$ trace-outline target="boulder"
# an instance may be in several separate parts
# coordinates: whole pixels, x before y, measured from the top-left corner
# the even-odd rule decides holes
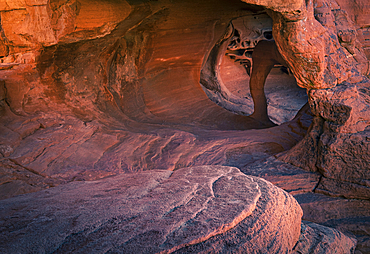
[[[2,240],[0,246],[1,252],[19,252],[23,253],[40,252],[49,253],[82,252],[161,253],[201,251],[205,253],[224,252],[248,252],[257,249],[265,253],[285,253],[291,251],[299,237],[302,212],[298,204],[292,196],[262,179],[244,175],[237,168],[217,166],[202,166],[180,169],[176,171],[156,170],[110,177],[96,181],[74,182],[46,190],[0,201],[1,234]]]
[[[346,106],[345,103],[326,104],[333,105],[338,108],[336,110],[331,106],[326,108],[322,107],[320,114],[326,117],[315,117],[308,135],[292,149],[286,153],[279,155],[279,159],[309,171],[316,171],[321,173],[324,177],[318,186],[318,190],[333,196],[344,196],[350,198],[370,199],[370,193],[369,185],[370,175],[370,167],[368,163],[370,156],[369,144],[368,115],[369,107],[365,104]],[[354,96],[346,99],[355,101],[358,99]],[[345,96],[342,96],[342,101],[346,101]]]

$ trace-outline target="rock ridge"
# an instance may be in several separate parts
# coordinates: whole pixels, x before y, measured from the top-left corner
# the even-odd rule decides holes
[[[240,172],[237,168],[220,166],[200,166],[180,169],[175,171],[157,170],[122,175],[89,182],[74,182],[47,190],[20,196],[0,201],[1,233],[4,240],[0,245],[0,250],[6,252],[10,250],[26,253],[31,252],[62,253],[70,251],[85,252],[100,252],[115,251],[129,253],[135,250],[136,253],[175,253],[200,247],[206,252],[210,251],[208,242],[217,241],[216,246],[232,250],[253,248],[250,243],[242,241],[231,249],[225,245],[224,237],[228,238],[237,232],[245,236],[264,239],[253,243],[255,248],[259,245],[272,253],[292,249],[299,236],[301,209],[293,198],[278,188],[261,179],[248,176]],[[267,216],[277,221],[266,224]]]

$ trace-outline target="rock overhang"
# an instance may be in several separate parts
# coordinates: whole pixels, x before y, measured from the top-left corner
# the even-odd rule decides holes
[[[369,90],[369,61],[360,40],[364,42],[359,33],[359,29],[350,18],[348,12],[339,5],[344,3],[333,1],[299,1],[296,6],[287,5],[288,9],[280,1],[243,1],[248,3],[259,4],[265,7],[273,20],[273,35],[279,51],[288,64],[297,80],[298,85],[307,89],[309,103],[315,119],[305,139],[287,153],[280,157],[285,161],[312,171],[319,171],[326,177],[331,184],[326,185],[326,193],[332,191],[332,195],[347,195],[339,188],[358,190],[358,198],[366,198],[363,188],[367,188],[366,184],[370,177],[370,168],[364,163],[370,155],[367,150],[368,138],[367,130],[370,125],[370,107],[368,98]],[[309,156],[311,161],[306,163],[299,162],[305,155],[304,149],[314,152]],[[342,145],[346,146],[349,153],[340,150]],[[346,170],[347,174],[341,174],[340,165]],[[353,179],[351,175],[361,175],[361,179]],[[348,145],[347,141],[355,139],[357,140]],[[355,197],[353,190],[348,196]],[[363,166],[351,167],[359,164]],[[296,154],[302,154],[296,158]],[[365,154],[360,154],[360,150]],[[337,183],[337,188],[333,183]]]
[[[349,45],[347,44],[351,44],[347,42],[349,42],[354,41],[345,37],[352,34],[350,33],[347,34],[342,32],[340,34],[341,42],[343,42],[347,51],[349,52],[354,49],[350,47],[354,46]],[[335,129],[338,130],[342,129],[343,131],[345,128],[340,128],[340,123],[338,126],[337,122],[342,123],[344,123],[340,121],[336,121],[336,119],[333,120],[335,121],[326,121],[326,123],[325,124],[330,126],[330,128],[328,127],[330,130],[331,131]],[[361,132],[361,126],[367,125],[367,122],[362,121],[364,119],[359,119],[361,120],[360,128],[354,128],[350,127],[353,126],[353,123],[352,123],[347,126],[351,126],[348,128],[346,127],[346,132],[350,133],[357,132]],[[326,104],[326,100],[327,99],[319,96],[321,100],[324,99],[323,101],[319,101],[316,105],[318,105],[317,109],[321,108],[325,108],[323,109],[330,107]],[[323,114],[322,114],[319,116],[321,120],[324,118],[326,119],[324,120],[330,120],[332,117],[330,113],[332,113],[329,111],[324,111]],[[356,136],[352,138],[358,143],[361,143],[361,139],[360,142],[358,137],[364,136],[366,141],[368,139],[368,135],[361,135],[365,133],[361,133],[358,135],[354,135]],[[365,111],[362,109],[367,107],[364,107],[364,104],[361,104],[357,109],[359,109],[361,110],[359,111],[361,116],[366,115],[366,109]],[[330,184],[327,183],[327,182],[323,181],[322,188],[323,189],[327,188],[329,186],[330,188]],[[332,172],[336,170],[333,168],[332,168],[325,174],[328,176],[333,175]],[[320,90],[326,91],[328,90],[324,89],[313,89],[312,92],[313,94],[317,90],[318,94],[322,91]],[[342,118],[346,120],[351,119],[353,119],[353,117],[347,117],[347,115],[338,120],[341,120]],[[361,198],[366,198],[368,194],[367,193],[369,192],[364,191],[365,195],[361,195]],[[364,98],[363,95],[367,93],[366,88],[364,93],[362,90],[360,97]],[[83,123],[88,127],[90,119],[86,119],[89,120]],[[346,101],[345,103],[346,107],[343,108],[347,109],[349,104]],[[368,175],[365,170],[364,172],[366,173],[361,173],[365,175],[365,179]],[[343,51],[345,54],[342,54],[343,58],[348,56],[346,55],[345,51]],[[356,197],[356,193],[354,194],[351,193],[351,197]],[[317,12],[314,14],[320,14],[324,13],[325,14],[324,12]],[[330,193],[330,190],[326,190],[328,189],[324,190],[328,193]],[[295,17],[299,17],[299,15],[294,15],[292,16]],[[11,66],[7,66],[4,68],[11,68]],[[348,144],[353,144],[353,142],[348,142]],[[324,135],[323,138],[327,137],[327,135]],[[360,86],[362,86],[361,84],[365,84],[360,82]],[[310,102],[315,102],[315,100],[310,100],[312,101]],[[324,143],[323,145],[325,146],[328,144]],[[328,91],[330,92],[334,90],[336,90],[335,89]],[[361,183],[366,182],[366,178],[363,182]],[[93,39],[96,34],[92,36]],[[30,97],[32,97],[31,95],[29,98],[29,100],[31,100]],[[350,153],[349,157],[350,157],[354,154],[351,155]],[[297,14],[299,14],[299,12],[294,13]],[[351,89],[349,90],[353,91],[355,90]],[[321,112],[319,109],[317,112]],[[348,151],[351,151],[351,149],[348,149]],[[362,189],[364,185],[361,185]],[[291,19],[293,17],[288,17]],[[357,104],[354,105],[359,105],[356,101]],[[313,129],[316,131],[317,131],[317,129]],[[349,82],[351,83],[352,82],[353,84],[353,81]],[[33,130],[31,127],[30,130]],[[8,88],[12,88],[10,87],[8,86]],[[352,107],[355,108],[356,110],[356,108],[357,107]],[[340,159],[340,155],[338,158]],[[320,160],[321,162],[324,160]],[[357,89],[359,90],[363,89],[361,88],[362,89]],[[30,110],[28,113],[31,112]],[[334,145],[333,148],[335,149]],[[276,10],[275,8],[274,12]],[[331,20],[329,19],[328,19],[329,21]],[[353,99],[352,97],[351,101]],[[356,120],[357,119],[353,120],[356,121]],[[348,120],[347,123],[349,123]],[[37,126],[36,130],[38,128]],[[42,157],[43,156],[39,157],[42,158]],[[301,156],[300,160],[302,158]],[[316,162],[315,160],[314,164]],[[325,164],[324,162],[323,166]],[[318,9],[317,7],[316,10]],[[347,57],[350,58],[352,57]],[[22,59],[25,60],[27,59]],[[29,134],[24,134],[27,135]],[[344,189],[346,188],[341,188]]]

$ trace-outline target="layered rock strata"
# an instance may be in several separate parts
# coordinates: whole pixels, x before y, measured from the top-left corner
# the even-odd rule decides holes
[[[339,231],[334,229],[330,228],[317,224],[309,222],[303,222],[302,225],[300,238],[295,247],[292,253],[296,254],[307,253],[323,253],[321,254],[330,253],[354,253],[354,248],[356,245],[356,240],[345,235]]]
[[[37,191],[71,181],[93,180],[123,173],[159,169],[178,169],[186,166],[211,164],[239,166],[243,172],[263,177],[296,195],[303,208],[305,219],[354,233],[359,241],[358,251],[369,252],[369,234],[368,211],[369,187],[368,152],[369,98],[367,61],[364,56],[368,51],[366,1],[279,1],[246,1],[261,6],[247,5],[239,1],[184,1],[176,5],[161,1],[100,1],[30,1],[1,1],[0,58],[0,107],[1,198]],[[231,20],[238,17],[266,11],[266,7],[274,21],[273,34],[282,55],[291,66],[299,85],[308,89],[309,101],[315,119],[307,135],[292,151],[280,155],[279,159],[290,163],[300,168],[280,162],[270,156],[291,148],[303,137],[311,120],[310,116],[302,114],[291,122],[266,130],[253,130],[264,126],[247,117],[233,114],[216,105],[208,99],[199,83],[203,61],[220,38]],[[211,249],[215,246],[222,251],[225,242],[238,248],[233,239],[241,234],[230,229],[224,238],[218,235],[198,244],[186,247],[190,250]],[[47,212],[34,220],[43,223],[49,219]],[[329,198],[315,192],[357,199]],[[245,246],[253,247],[254,242],[244,235]],[[64,243],[66,248],[79,241],[72,235],[73,241]],[[235,102],[231,96],[225,99],[229,103]],[[23,202],[32,202],[21,196]],[[37,197],[37,193],[27,197]]]
[[[241,171],[246,174],[260,177],[265,179],[288,192],[296,198],[303,211],[303,220],[320,224],[332,228],[334,228],[352,237],[355,236],[357,240],[356,253],[368,253],[370,250],[369,246],[370,242],[369,234],[370,230],[370,219],[369,215],[370,203],[368,199],[349,198],[351,191],[347,189],[348,193],[341,197],[333,192],[323,191],[321,186],[327,183],[327,179],[317,172],[310,172],[277,159],[273,156],[255,161],[241,167]],[[319,231],[313,234],[310,234],[313,238],[305,240],[304,246],[321,249],[320,244],[315,243],[316,234],[321,239]],[[338,241],[341,237],[336,238],[335,235],[341,235],[341,233],[334,233],[334,238],[331,238],[336,246],[342,246]],[[335,187],[344,193],[344,189],[339,189],[340,185]],[[331,250],[320,250],[324,253],[327,251],[331,254]],[[353,189],[352,193],[357,190]],[[357,195],[361,193],[357,191]],[[343,196],[349,197],[345,199]],[[309,232],[313,232],[310,228]]]
[[[186,2],[179,6],[171,5],[164,7],[161,3],[133,4],[126,8],[127,2],[111,2],[103,8],[102,12],[111,5],[122,15],[113,22],[95,16],[97,5],[87,6],[86,2],[58,1],[36,5],[19,1],[17,9],[9,3],[3,12],[38,10],[47,7],[49,18],[42,18],[44,23],[59,17],[62,24],[69,28],[54,41],[47,44],[34,38],[40,37],[25,36],[35,44],[25,45],[8,41],[9,53],[3,58],[0,87],[1,123],[0,152],[2,157],[2,198],[30,191],[35,191],[73,180],[92,180],[121,173],[155,169],[175,169],[187,166],[208,164],[233,165],[237,166],[262,156],[267,156],[289,149],[302,138],[310,122],[310,117],[299,117],[293,122],[281,126],[278,131],[244,131],[264,127],[249,117],[234,114],[218,106],[209,100],[199,84],[199,78],[203,57],[214,41],[218,40],[231,18],[262,10],[256,7],[244,9],[245,4],[238,1],[225,5],[224,1],[203,4]],[[88,28],[100,25],[99,21],[110,27],[107,33],[92,34]],[[7,25],[7,34],[16,34],[22,30],[13,30]],[[253,146],[261,151],[261,155],[253,155]],[[77,11],[72,18],[67,18],[71,9]],[[26,23],[36,26],[40,24],[29,19]],[[245,158],[238,158],[240,153],[245,153]],[[114,12],[106,17],[114,19]],[[86,17],[94,17],[89,24]],[[178,17],[184,17],[182,22],[178,22]],[[54,12],[62,13],[53,17]],[[78,35],[74,40],[66,40]]]
[[[369,235],[370,229],[370,219],[369,214],[370,204],[370,200],[352,199],[348,199],[341,197],[331,197],[326,195],[314,193],[304,193],[293,196],[297,199],[304,212],[302,220],[310,221],[336,229],[347,234],[356,236],[357,242],[356,253],[370,253],[370,239]]]

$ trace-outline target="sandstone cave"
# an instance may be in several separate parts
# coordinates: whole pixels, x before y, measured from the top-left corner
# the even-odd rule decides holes
[[[370,253],[370,3],[365,0],[106,0],[0,0],[0,253],[328,253]]]

